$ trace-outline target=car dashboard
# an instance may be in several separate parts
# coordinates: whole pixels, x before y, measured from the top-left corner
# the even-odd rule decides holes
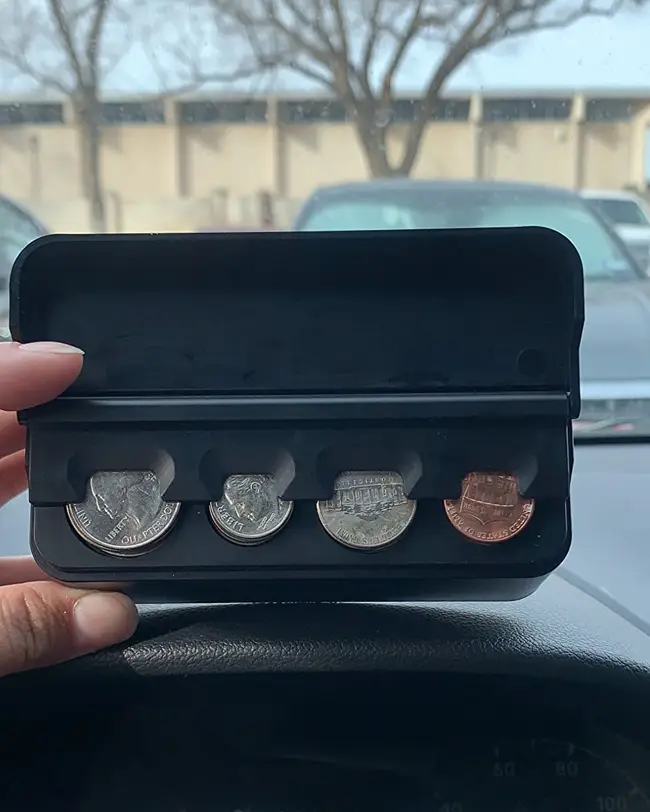
[[[3,812],[19,810],[202,812],[301,812],[383,810],[466,812],[474,810],[631,812],[650,809],[650,639],[643,624],[556,575],[525,601],[497,604],[286,604],[145,609],[140,631],[130,643],[59,667],[3,679],[0,689]]]
[[[459,679],[357,679],[339,676],[336,680],[279,679],[265,685],[259,678],[242,677],[244,681],[204,679],[189,685],[163,679],[149,698],[137,690],[130,701],[102,703],[98,696],[91,699],[83,720],[62,721],[45,735],[31,727],[31,741],[25,730],[22,746],[13,736],[3,756],[5,810],[155,810],[159,812],[303,812],[360,811],[458,812],[476,810],[531,811],[650,810],[650,736],[630,723],[636,712],[629,706],[630,719],[610,718],[600,712],[596,694],[574,693],[572,703],[557,695],[562,686],[506,678],[499,683],[477,677]]]

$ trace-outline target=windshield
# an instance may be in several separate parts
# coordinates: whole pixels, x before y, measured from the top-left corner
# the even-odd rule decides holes
[[[633,278],[638,275],[632,263],[615,239],[580,200],[529,199],[524,195],[494,192],[480,197],[470,187],[466,193],[446,194],[432,188],[429,192],[384,194],[374,199],[354,199],[354,191],[340,199],[316,201],[295,224],[297,229],[314,231],[333,230],[359,230],[543,226],[558,231],[571,240],[580,253],[586,278]]]
[[[618,225],[645,226],[650,226],[650,221],[645,213],[639,205],[634,200],[629,200],[610,198],[590,198],[593,204],[600,210],[602,214],[610,219],[613,223]]]
[[[566,235],[581,255],[586,277],[585,322],[580,351],[582,414],[575,423],[576,467],[572,482],[574,546],[581,574],[627,598],[612,580],[634,570],[645,607],[650,573],[646,508],[650,477],[650,447],[616,465],[609,454],[629,450],[624,440],[650,439],[650,243],[638,227],[648,225],[643,208],[650,200],[650,5],[612,0],[529,0],[509,3],[478,0],[1,0],[0,5],[0,339],[10,340],[7,281],[14,257],[40,233],[185,234],[267,231],[545,226]],[[0,555],[28,551],[29,503],[25,493],[0,510]],[[170,333],[192,320],[192,306],[180,298],[165,326]],[[121,312],[105,273],[106,313]],[[184,372],[197,361],[189,345],[183,353]],[[71,299],[65,305],[84,319],[83,306]],[[149,346],[146,355],[158,364],[159,347]],[[351,355],[362,352],[343,334]],[[277,347],[264,347],[270,359],[277,358]]]

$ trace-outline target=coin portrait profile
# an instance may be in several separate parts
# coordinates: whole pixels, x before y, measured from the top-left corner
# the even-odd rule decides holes
[[[261,475],[251,475],[247,476],[236,476],[230,477],[225,487],[223,496],[224,500],[239,519],[243,519],[257,524],[267,515],[280,512],[280,502],[276,489],[268,487],[267,481],[268,477]]]
[[[274,477],[267,474],[236,474],[228,477],[224,483],[223,494],[220,500],[209,504],[209,516],[216,529],[230,541],[246,545],[261,543],[277,534],[287,522],[293,510],[293,502],[280,499]]]
[[[91,477],[88,488],[90,496],[94,502],[96,511],[110,519],[116,521],[123,517],[127,517],[134,529],[139,529],[142,524],[141,518],[134,506],[134,498],[140,497],[151,498],[151,487],[147,487],[147,481],[152,482],[156,476],[149,472],[134,472],[129,479],[114,477],[110,488],[102,487],[102,480],[98,477]]]

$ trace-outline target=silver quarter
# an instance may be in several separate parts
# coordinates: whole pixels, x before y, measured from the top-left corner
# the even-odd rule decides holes
[[[279,499],[275,479],[272,475],[253,474],[255,475],[232,475],[225,481],[223,495],[220,501],[209,503],[209,515],[214,526],[222,535],[232,542],[244,545],[254,545],[262,543],[274,536],[287,524],[293,509],[293,502]]]
[[[333,499],[317,502],[317,513],[324,528],[336,541],[350,548],[364,550],[376,550],[392,544],[407,530],[415,514],[416,502],[405,497],[402,477],[392,472],[344,472],[335,480]]]
[[[102,471],[92,475],[88,483],[86,497],[82,503],[67,504],[66,511],[70,522],[74,530],[88,545],[107,553],[124,556],[144,553],[164,536],[171,528],[180,510],[180,502],[166,502],[161,499],[160,483],[156,474],[151,471]]]

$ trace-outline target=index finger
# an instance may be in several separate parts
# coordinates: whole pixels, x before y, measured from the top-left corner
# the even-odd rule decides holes
[[[15,411],[32,407],[46,402],[56,397],[71,385],[80,373],[83,362],[83,351],[70,345],[53,342],[40,342],[28,344],[21,344],[12,342],[0,344],[0,410]]]
[[[0,586],[23,583],[27,583],[46,580],[51,580],[38,566],[34,559],[30,556],[9,556],[0,559]]]
[[[0,557],[0,586],[56,580],[45,573],[31,556],[16,556]],[[106,582],[98,583],[89,582],[76,584],[76,588],[102,591],[122,591],[127,585],[116,582]]]

